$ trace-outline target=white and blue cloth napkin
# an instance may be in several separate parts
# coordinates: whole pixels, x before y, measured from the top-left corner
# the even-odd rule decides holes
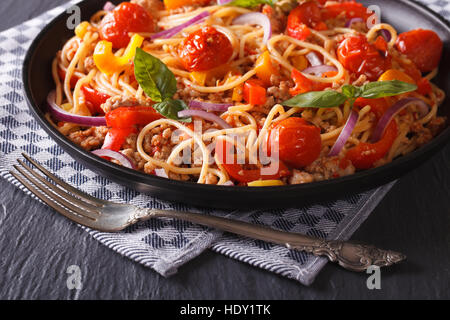
[[[371,212],[389,190],[394,183],[367,192],[347,196],[337,201],[316,203],[298,208],[271,210],[239,211],[232,208],[228,210],[219,210],[191,207],[176,203],[165,202],[114,183],[85,168],[63,151],[40,127],[30,113],[24,98],[21,77],[23,58],[31,42],[45,24],[75,2],[63,7],[59,7],[20,25],[0,33],[0,171],[2,176],[17,186],[21,186],[8,172],[22,152],[26,152],[43,164],[51,171],[78,188],[96,197],[146,207],[183,210],[226,216],[291,232],[296,232],[329,239],[348,239]],[[298,281],[306,285],[311,284],[327,260],[280,246],[229,234],[184,222],[170,219],[154,219],[133,226],[120,233],[103,233],[83,228],[97,240],[124,256],[153,269],[165,277],[176,273],[180,266],[209,249],[233,258]],[[450,5],[448,1],[438,0],[422,1],[445,16],[450,17]]]

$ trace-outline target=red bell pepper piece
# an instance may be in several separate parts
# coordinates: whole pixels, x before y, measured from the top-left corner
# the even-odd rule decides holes
[[[291,76],[295,84],[295,87],[290,89],[290,94],[293,96],[304,93],[309,92],[314,90],[314,82],[311,80],[305,77],[301,72],[294,68],[291,73]]]
[[[252,105],[263,105],[265,104],[267,99],[266,94],[266,90],[264,86],[262,81],[254,79],[252,79],[245,82],[243,91],[244,99],[246,102]]]
[[[81,88],[86,100],[86,104],[92,114],[99,114],[103,115],[104,113],[103,108],[102,110],[101,105],[107,101],[110,97],[110,96],[99,92],[96,90],[88,86],[82,86]]]
[[[305,77],[301,72],[294,68],[291,73],[291,77],[294,81],[295,87],[290,89],[290,94],[293,96],[304,93],[312,91],[322,91],[329,87],[331,87],[331,83],[324,83],[311,80]],[[335,71],[323,72],[322,77],[325,78],[333,77],[338,73]]]
[[[157,112],[151,107],[145,106],[138,106],[134,107],[120,107],[107,113],[105,116],[107,125],[108,127],[119,128],[129,128],[135,125],[145,125],[156,120],[163,118],[164,117]]]
[[[426,78],[422,78],[416,82],[418,87],[417,92],[418,92],[423,95],[426,95],[431,93],[432,91],[432,87],[428,79]]]
[[[77,81],[78,83],[79,77],[75,75],[72,75],[72,78],[70,80],[70,86],[72,89],[75,88]],[[60,68],[58,68],[58,74],[60,79],[64,82],[66,76],[66,72]]]
[[[368,105],[370,106],[371,110],[375,115],[378,120],[379,120],[390,106],[386,100],[385,98],[369,99],[360,97],[356,99],[354,103],[354,107],[360,109]]]
[[[392,120],[388,126],[382,138],[378,142],[372,143],[365,143],[361,142],[355,147],[349,150],[346,155],[346,159],[350,160],[354,166],[358,169],[368,169],[373,167],[375,162],[383,158],[389,151],[393,143],[397,137],[397,125],[395,120]]]
[[[261,170],[264,168],[252,169],[244,169],[241,164],[237,164],[233,156],[233,163],[229,163],[230,157],[229,152],[232,152],[233,148],[232,144],[220,138],[216,143],[215,150],[215,154],[217,155],[219,162],[224,168],[231,177],[236,180],[240,182],[246,183],[258,180],[277,180],[282,177],[286,177],[291,175],[291,173],[287,166],[280,160],[279,162],[273,162],[268,166],[263,169],[267,170],[267,171],[271,170],[272,166],[278,166],[278,171],[274,174],[267,175]]]
[[[332,83],[320,82],[313,81],[313,87],[314,91],[322,91],[332,86]],[[336,76],[338,72],[336,71],[327,71],[329,72],[325,72],[322,74],[322,78],[328,78]]]
[[[374,43],[376,49],[380,51],[386,56],[388,55],[388,44],[386,40],[381,36],[378,36],[375,42]]]
[[[107,149],[115,151],[119,151],[124,143],[126,139],[132,132],[136,132],[136,129],[132,127],[128,127],[130,128],[110,128],[106,136],[103,144],[102,149]]]

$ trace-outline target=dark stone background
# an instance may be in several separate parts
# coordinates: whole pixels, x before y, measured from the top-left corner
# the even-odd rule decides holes
[[[96,299],[326,299],[372,298],[393,299],[402,298],[449,299],[450,294],[450,144],[430,161],[400,180],[356,233],[352,239],[403,252],[408,255],[408,262],[382,271],[381,290],[368,290],[366,286],[367,274],[351,273],[329,263],[320,274],[312,286],[305,287],[295,282],[211,252],[206,252],[180,269],[178,274],[168,279],[163,278],[151,270],[120,256],[93,239],[85,232],[43,205],[25,196],[22,192],[2,179],[0,183],[0,299]],[[64,2],[64,0],[0,0],[0,31],[16,25]],[[83,288],[77,296],[66,287],[67,267],[74,264],[82,268]]]

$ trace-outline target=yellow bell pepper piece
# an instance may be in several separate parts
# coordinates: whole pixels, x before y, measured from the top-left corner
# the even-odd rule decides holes
[[[249,181],[248,186],[255,187],[275,186],[281,186],[285,184],[280,180],[258,180],[256,181],[250,182]]]
[[[135,34],[131,39],[124,53],[121,57],[115,56],[112,51],[112,43],[108,41],[103,40],[99,42],[96,46],[93,56],[94,61],[98,69],[103,73],[110,75],[114,73],[123,71],[134,57],[136,52],[136,49],[141,46],[144,40],[142,36]]]
[[[66,111],[70,111],[72,108],[72,104],[68,103],[64,103],[66,104],[62,104],[61,107],[62,109]]]
[[[163,0],[166,9],[171,10],[179,8],[185,6],[194,5],[199,3],[199,1],[197,0]]]
[[[207,78],[208,74],[207,72],[198,71],[194,71],[189,74],[191,81],[199,85],[204,86]]]
[[[301,55],[297,56],[295,56],[291,58],[292,63],[295,68],[300,71],[301,71],[307,68],[308,66],[308,61],[305,56]]]
[[[194,81],[196,84],[204,86],[207,80],[214,78],[219,79],[224,77],[224,82],[220,84],[228,83],[226,82],[233,80],[234,74],[232,72],[237,71],[227,64],[225,64],[209,70],[203,71],[196,71],[189,73],[189,77],[193,83]]]
[[[415,82],[410,76],[403,72],[399,70],[395,69],[390,69],[385,72],[379,77],[378,81],[384,81],[397,80],[413,84],[417,84]]]
[[[86,21],[83,22],[82,22],[75,28],[75,32],[76,36],[82,39],[83,39],[88,30],[89,27],[91,27],[90,23]]]
[[[272,63],[270,55],[268,51],[265,51],[257,60],[255,64],[255,69],[257,77],[261,80],[267,85],[271,85],[270,78],[272,74],[278,75],[279,74],[278,69],[275,68]]]
[[[239,102],[241,102],[243,99],[243,85],[241,84],[233,88],[232,99],[232,101]]]

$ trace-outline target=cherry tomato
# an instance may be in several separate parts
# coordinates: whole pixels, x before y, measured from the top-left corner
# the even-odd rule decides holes
[[[129,33],[132,32],[136,33],[141,32],[154,32],[154,24],[152,16],[141,6],[137,4],[127,2],[123,2],[105,16],[102,21],[100,27],[100,35],[102,39],[112,42],[114,48],[123,48],[127,46],[130,40]]]
[[[108,127],[121,128],[127,128],[131,127],[135,125],[146,125],[151,122],[162,118],[162,116],[151,107],[143,106],[137,106],[135,107],[120,107],[109,112],[105,116]]]
[[[370,106],[371,110],[379,120],[385,112],[389,107],[389,106],[385,99],[383,98],[373,99],[359,98],[355,100],[354,106],[358,108],[362,108],[368,105]]]
[[[365,143],[361,142],[355,147],[349,150],[346,155],[346,159],[350,160],[354,166],[358,169],[368,169],[374,166],[375,162],[383,158],[389,151],[393,143],[397,137],[397,125],[395,120],[392,120],[388,126],[382,138],[378,142],[374,143]]]
[[[347,19],[356,18],[356,17],[361,18],[365,20],[373,14],[373,12],[368,11],[368,9],[361,4],[356,2],[350,1],[338,3],[332,3],[328,5],[324,8],[323,15],[323,19],[326,20],[335,18],[345,11],[345,16]]]
[[[341,42],[337,50],[338,59],[344,67],[359,76],[365,74],[369,80],[373,81],[377,80],[379,76],[387,70],[391,68],[391,57],[385,52],[380,52],[374,45],[369,43],[364,35],[353,35],[348,37]]]
[[[287,166],[282,161],[276,162],[272,162],[268,167],[253,169],[244,169],[242,165],[236,163],[236,157],[229,153],[233,152],[232,144],[222,139],[218,139],[215,148],[215,153],[220,163],[227,172],[231,178],[240,182],[245,183],[252,182],[258,180],[276,180],[282,177],[286,177],[291,175],[291,173]],[[270,172],[275,172],[271,174],[266,174]],[[230,164],[230,159],[232,160]]]
[[[183,40],[178,49],[178,54],[185,69],[191,71],[203,71],[212,69],[226,63],[232,55],[233,49],[231,42],[224,34],[216,30],[215,28],[207,26],[191,33]]]
[[[307,38],[311,33],[309,27],[316,29],[317,26],[319,29],[323,29],[322,21],[321,12],[318,6],[314,1],[310,1],[302,4],[298,6],[293,10],[289,14],[287,22],[287,34],[290,36],[299,40],[303,40]]]
[[[110,97],[109,95],[103,94],[92,88],[88,86],[82,86],[81,88],[84,95],[85,96],[86,104],[93,115],[94,114],[100,114],[104,114],[103,108],[102,110],[101,105],[107,101]]]
[[[402,33],[398,37],[395,45],[396,45],[397,50],[404,54],[423,72],[427,72],[431,71],[438,66],[442,54],[443,44],[440,38],[434,31],[430,30],[417,29]]]
[[[292,117],[281,121],[269,130],[268,141],[269,141],[268,150],[270,154],[274,152],[278,145],[279,159],[294,168],[301,168],[307,166],[319,157],[321,149],[321,142],[320,129],[301,118],[296,117]]]

